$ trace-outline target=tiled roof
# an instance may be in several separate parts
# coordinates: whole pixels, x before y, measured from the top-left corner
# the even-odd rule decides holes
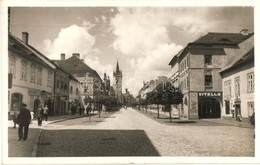
[[[8,51],[27,59],[38,63],[44,66],[54,69],[53,67],[55,66],[49,59],[34,48],[31,46],[22,42],[20,39],[16,37],[11,33],[9,33],[8,36]],[[44,59],[46,60],[41,60]]]
[[[66,70],[68,72],[72,74],[73,73],[86,73],[88,72],[91,76],[99,78],[101,81],[101,79],[97,72],[90,67],[80,59],[78,57],[74,56],[71,57],[65,60],[53,60],[59,64],[59,66]]]
[[[240,33],[213,33],[211,32],[205,35],[193,42],[193,44],[225,44],[238,44],[247,39],[253,35],[253,33],[249,33],[248,35],[244,35]]]
[[[246,54],[241,58],[231,65],[227,67],[222,69],[220,72],[221,73],[226,72],[233,69],[237,67],[239,67],[244,64],[246,64],[250,62],[254,62],[254,48],[252,49]]]

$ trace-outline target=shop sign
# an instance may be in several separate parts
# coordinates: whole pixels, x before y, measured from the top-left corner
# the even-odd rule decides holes
[[[219,97],[223,94],[220,92],[200,92],[199,91],[198,96],[203,97]]]

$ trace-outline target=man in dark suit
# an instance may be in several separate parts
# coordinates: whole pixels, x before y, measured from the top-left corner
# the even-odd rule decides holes
[[[17,122],[19,126],[18,132],[19,140],[20,142],[23,138],[23,141],[27,141],[26,140],[28,136],[29,125],[31,121],[31,116],[30,112],[27,108],[26,109],[27,105],[23,103],[20,112],[17,117]]]

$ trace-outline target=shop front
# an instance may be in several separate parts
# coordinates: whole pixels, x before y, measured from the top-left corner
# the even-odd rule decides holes
[[[221,118],[221,108],[222,92],[198,92],[198,114],[200,119],[205,118]]]

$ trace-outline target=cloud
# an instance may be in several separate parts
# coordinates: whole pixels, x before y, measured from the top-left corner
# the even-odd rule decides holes
[[[113,74],[113,66],[111,65],[102,65],[98,56],[101,52],[102,51],[98,49],[93,47],[96,41],[95,37],[90,34],[89,35],[88,29],[89,30],[95,26],[90,23],[85,21],[83,21],[82,26],[74,25],[61,29],[59,33],[57,38],[56,38],[52,41],[48,39],[44,40],[43,45],[44,43],[44,51],[48,58],[52,59],[53,60],[60,60],[60,56],[61,52],[66,54],[66,59],[72,56],[72,53],[80,53],[80,58],[84,59],[85,63],[98,72],[101,77],[106,70],[108,74],[109,73]]]
[[[44,41],[44,51],[50,59],[60,59],[60,55],[61,53],[65,53],[67,55],[67,59],[69,57],[75,52],[82,54],[87,54],[92,48],[95,42],[95,37],[89,34],[86,28],[75,25],[74,25],[69,26],[69,27],[61,29],[58,36],[53,42],[48,39]]]
[[[127,58],[129,62],[130,69],[134,72],[126,74],[128,75],[124,77],[124,83],[125,87],[129,89],[132,93],[136,95],[142,86],[143,81],[149,81],[163,75],[170,75],[170,70],[169,63],[172,58],[184,46],[177,45],[170,40],[169,35],[168,26],[173,24],[173,17],[171,12],[156,8],[118,8],[119,13],[115,17],[111,19],[111,24],[114,34],[116,38],[113,44],[115,50],[122,52]],[[186,26],[186,30],[188,29],[193,32],[197,30]],[[182,24],[181,20],[178,24]]]

